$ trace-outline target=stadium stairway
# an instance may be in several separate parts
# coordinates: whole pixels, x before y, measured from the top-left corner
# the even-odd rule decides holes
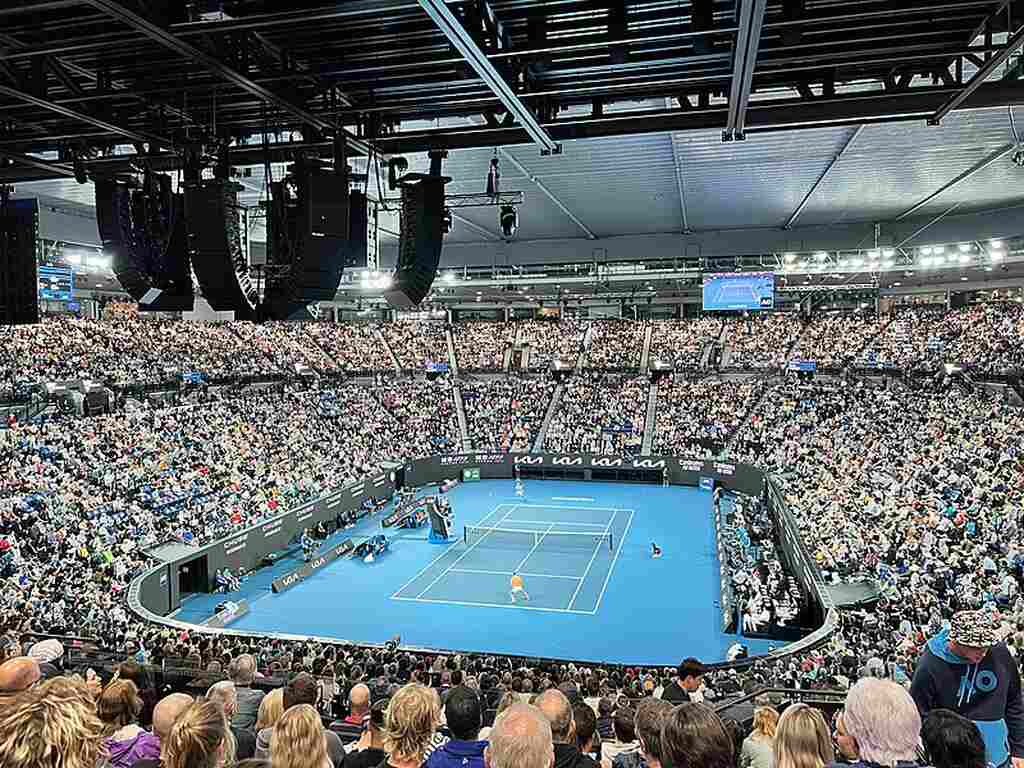
[[[445,331],[445,335],[450,368],[452,377],[458,379],[459,373],[455,350],[453,334],[451,326],[447,324]]]
[[[726,344],[722,344],[721,349],[721,354],[719,364],[719,368],[726,369],[731,361],[732,353],[731,347]]]
[[[645,324],[644,339],[640,364],[640,374],[648,373],[649,367],[649,360],[653,329],[653,325],[649,322]]]
[[[533,447],[533,452],[538,453],[543,453],[546,436],[546,432],[553,418],[558,406],[564,390],[564,384],[559,383],[554,391],[546,413]]]
[[[762,401],[778,382],[779,383],[783,380],[777,376],[765,376],[763,377],[758,377],[763,385],[760,389],[758,396],[752,401],[741,422],[737,427],[729,436],[719,454],[719,458],[727,458],[738,436],[748,424]]]
[[[463,453],[473,450],[468,431],[468,424],[465,413],[463,400],[460,388],[454,384],[452,387],[452,395],[456,411],[461,438],[462,448]]]
[[[382,333],[379,329],[374,329],[374,334],[380,345],[385,349],[393,363],[396,372],[401,372],[402,368],[397,356],[388,343]]]
[[[641,452],[641,456],[649,456],[651,452],[655,428],[656,410],[658,394],[659,382],[656,380],[651,383],[649,393],[645,423],[645,428],[642,443]],[[648,328],[648,337],[649,339],[650,328]]]
[[[591,343],[593,343],[593,325],[587,327],[587,329],[584,335],[582,346],[579,352],[575,366],[575,371],[582,371],[585,364],[588,350]]]

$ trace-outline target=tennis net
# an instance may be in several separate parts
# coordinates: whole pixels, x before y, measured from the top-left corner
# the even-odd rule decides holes
[[[608,551],[613,551],[613,534],[604,532],[596,533],[557,530],[538,531],[466,525],[464,529],[464,543],[471,545],[483,544],[493,546],[520,546],[549,549],[583,549],[592,550],[598,547],[607,547]]]

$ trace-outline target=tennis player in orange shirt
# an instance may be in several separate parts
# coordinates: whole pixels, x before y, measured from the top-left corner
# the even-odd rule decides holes
[[[529,601],[529,594],[525,591],[522,577],[516,571],[512,575],[510,582],[510,596],[512,603],[517,603],[517,596],[522,596],[524,600]]]

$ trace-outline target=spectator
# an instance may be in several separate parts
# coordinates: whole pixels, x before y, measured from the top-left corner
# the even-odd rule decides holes
[[[0,705],[17,693],[27,690],[38,683],[41,676],[40,665],[36,660],[29,657],[14,657],[0,664]]]
[[[779,719],[774,742],[774,768],[823,768],[832,764],[835,756],[828,728],[820,711],[802,703],[797,703],[789,706]]]
[[[255,734],[251,731],[237,727],[232,724],[233,717],[237,710],[237,694],[235,685],[230,679],[216,683],[207,690],[206,698],[219,706],[224,714],[235,742],[235,760],[242,760],[251,758],[255,755],[256,739]]]
[[[662,727],[673,711],[672,704],[661,699],[645,698],[637,704],[635,720],[635,730],[641,748],[639,757],[634,753],[625,753],[613,761],[614,768],[662,768],[664,761],[664,750],[662,740]]]
[[[387,766],[391,768],[419,768],[424,762],[440,719],[440,707],[438,695],[434,690],[418,683],[409,683],[398,690],[392,698],[387,710],[385,721],[385,749],[388,754]]]
[[[666,701],[675,704],[692,702],[697,703],[703,702],[703,678],[706,672],[706,667],[699,661],[692,657],[686,659],[679,665],[676,678],[663,690],[661,698]]]
[[[139,723],[144,727],[152,727],[153,717],[153,711],[159,697],[157,692],[152,686],[148,675],[144,667],[134,660],[128,660],[118,665],[116,672],[119,679],[132,681],[137,687],[139,696],[143,703],[143,708],[139,715]]]
[[[229,732],[226,721],[219,707],[213,703],[200,698],[196,700],[177,717],[172,727],[162,754],[162,768],[220,768],[225,762],[225,754]]]
[[[555,756],[555,768],[595,768],[596,762],[586,755],[582,754],[576,743],[576,736],[572,705],[564,693],[554,688],[541,693],[534,704],[550,722]]]
[[[449,691],[444,704],[445,721],[451,733],[451,739],[442,746],[431,753],[425,764],[425,768],[484,768],[484,752],[487,742],[477,739],[482,725],[481,703],[477,694],[466,686],[457,686]]]
[[[137,761],[132,768],[158,768],[164,764],[164,756],[169,735],[175,721],[180,714],[190,707],[194,700],[191,696],[180,693],[173,693],[158,701],[153,711],[153,733],[159,741],[160,747],[160,756],[157,760],[151,758]]]
[[[974,721],[981,732],[986,745],[986,760],[990,765],[1002,766],[1012,757],[1024,761],[1024,703],[1021,698],[1020,673],[1004,642],[998,644],[994,623],[986,612],[970,610],[957,612],[953,617],[949,630],[944,630],[928,641],[913,677],[911,693],[922,716],[938,708],[949,709]],[[848,710],[845,722],[852,735],[856,738]],[[862,759],[872,759],[859,739]]]
[[[371,706],[366,728],[359,740],[345,758],[344,768],[373,768],[386,760],[387,754],[384,749],[384,736],[385,718],[388,704],[388,700],[379,700]]]
[[[773,744],[779,716],[776,710],[769,706],[759,706],[754,713],[752,733],[743,740],[740,763],[741,768],[774,768]]]
[[[130,768],[138,761],[157,758],[160,754],[160,740],[155,734],[147,732],[137,723],[143,704],[135,684],[129,680],[114,679],[103,691],[97,703],[97,713],[103,725],[104,746],[108,753],[110,764],[114,768]]]
[[[896,765],[912,768],[918,765],[917,754],[921,731],[921,719],[914,701],[904,688],[892,681],[868,677],[861,680],[851,688],[847,696],[842,719],[844,732],[855,745],[858,756],[857,766]]]
[[[284,714],[295,705],[307,704],[316,709],[318,698],[318,689],[316,681],[310,673],[300,672],[291,676],[284,687],[282,697],[282,710]],[[328,754],[334,768],[340,768],[344,761],[345,753],[340,739],[337,734],[322,728],[326,742]],[[279,718],[273,727],[267,727],[257,732],[255,758],[265,759],[269,757],[274,734],[280,722]]]
[[[265,729],[272,729],[273,727],[283,714],[284,710],[283,703],[283,689],[278,688],[265,695],[261,701],[259,708],[254,730],[258,734]]]
[[[709,706],[699,703],[685,703],[676,707],[663,723],[661,737],[662,741],[663,761],[664,768],[734,768],[734,741],[721,720]]]
[[[595,762],[600,761],[602,752],[600,737],[597,733],[597,721],[594,709],[583,701],[573,704],[573,716],[576,734],[576,744],[582,754],[595,760]]]
[[[618,758],[622,758],[619,764],[634,763],[638,766],[641,758],[640,745],[636,736],[635,721],[636,715],[634,711],[627,707],[620,707],[612,718],[613,730],[613,740],[603,740],[601,746],[602,765],[606,768],[611,768]]]
[[[616,735],[614,729],[614,717],[616,714],[616,708],[614,700],[608,696],[604,696],[598,700],[597,708],[598,718],[598,733],[603,741],[611,739]],[[630,720],[630,730],[632,730],[632,719],[634,716],[633,710],[627,708]]]
[[[549,721],[538,709],[530,705],[513,703],[496,718],[485,753],[485,768],[554,768],[556,761],[553,745],[552,733]]]
[[[344,718],[344,722],[353,725],[363,726],[370,711],[371,697],[369,688],[364,684],[360,683],[353,686],[349,694],[349,702],[350,710],[348,715]]]
[[[835,719],[834,734],[835,745],[846,762],[851,763],[856,763],[859,759],[859,754],[857,744],[849,734],[846,729],[842,709],[836,713]]]
[[[0,763],[6,768],[95,768],[104,765],[103,726],[96,714],[91,695],[83,682],[61,677],[44,682],[36,688],[6,701],[0,709]]]
[[[331,768],[332,763],[328,755],[326,742],[320,717],[315,708],[308,704],[299,704],[288,708],[275,727],[270,753],[270,768]]]
[[[253,656],[249,654],[241,654],[232,660],[228,668],[230,680],[234,683],[237,703],[230,725],[240,729],[254,731],[259,710],[265,695],[263,691],[251,687],[255,679],[256,662]]]
[[[985,744],[980,732],[974,723],[950,710],[936,709],[929,712],[922,725],[921,737],[930,764],[936,768],[986,768]]]

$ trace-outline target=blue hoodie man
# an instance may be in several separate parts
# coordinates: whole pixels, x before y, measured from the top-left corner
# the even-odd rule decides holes
[[[432,752],[425,763],[423,768],[484,768],[484,751],[487,746],[487,741],[478,740],[477,736],[482,726],[482,707],[476,692],[465,686],[456,686],[449,691],[445,700],[445,718],[452,737],[447,743]]]
[[[991,768],[999,768],[1009,764],[1012,757],[1015,768],[1024,764],[1024,705],[1021,698],[1021,685],[1019,671],[1005,644],[997,643],[995,628],[987,615],[980,611],[962,611],[955,615],[948,630],[943,630],[929,641],[915,671],[910,690],[923,718],[934,709],[949,709],[973,721],[980,730],[986,746],[986,763]]]

